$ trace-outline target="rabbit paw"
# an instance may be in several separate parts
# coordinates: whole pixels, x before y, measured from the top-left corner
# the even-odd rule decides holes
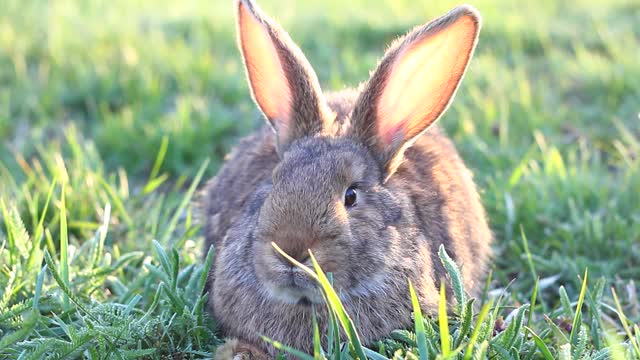
[[[269,358],[262,350],[255,346],[237,339],[230,339],[218,348],[215,354],[215,360],[268,360]]]

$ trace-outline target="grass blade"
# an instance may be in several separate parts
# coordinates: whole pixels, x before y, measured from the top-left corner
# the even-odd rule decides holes
[[[552,319],[545,314],[544,316],[545,320],[555,336],[558,343],[558,345],[563,345],[570,342],[569,341],[569,340],[561,329],[554,323]]]
[[[319,327],[318,324],[316,312],[315,308],[313,308],[312,311],[312,317],[313,335],[314,353],[314,357],[316,360],[320,360],[323,358]]]
[[[551,352],[547,346],[541,338],[530,328],[526,326],[524,328],[528,331],[533,338],[536,345],[538,349],[543,355],[546,360],[554,360],[554,358]]]
[[[463,309],[467,302],[466,295],[464,288],[464,283],[461,272],[459,268],[455,262],[450,257],[446,251],[445,247],[441,244],[439,248],[438,255],[450,278],[454,292],[456,303],[454,308],[456,315],[462,315]]]
[[[297,266],[319,283],[326,298],[326,300],[337,317],[346,334],[350,344],[357,356],[361,359],[366,359],[364,351],[352,320],[351,320],[337,294],[331,285],[329,280],[320,267],[312,253],[309,250],[310,257],[312,261],[315,272],[291,257],[276,245],[273,241],[272,246],[283,256],[296,266]]]
[[[45,265],[44,265],[41,270],[37,277],[35,290],[33,298],[33,309],[37,311],[39,311],[39,302],[41,295],[42,289],[43,287],[44,277],[46,273],[47,266]]]
[[[419,360],[425,360],[429,359],[429,355],[427,345],[426,333],[422,314],[421,309],[417,296],[410,280],[409,281],[409,287],[411,299],[414,315],[415,331],[417,339],[417,343],[419,351]]]
[[[532,276],[534,280],[539,279],[539,275],[538,277],[533,261],[533,259],[531,253],[529,249],[528,240],[524,231],[524,228],[522,224],[520,224],[520,228],[523,246],[527,260],[528,265]]]
[[[194,179],[179,205],[170,221],[168,226],[164,233],[161,243],[166,245],[173,234],[177,226],[178,222],[182,215],[184,210],[190,202],[195,192],[208,165],[210,160],[207,158],[200,167]],[[173,245],[178,248],[183,244],[177,243]]]
[[[314,357],[301,351],[288,346],[281,343],[277,341],[274,341],[266,337],[262,336],[262,340],[269,343],[277,349],[282,350],[293,355],[297,358],[303,360],[315,360]]]
[[[351,346],[360,359],[367,359],[353,322],[347,313],[338,296],[320,267],[312,253],[309,252],[315,270],[322,288],[332,308],[335,312],[341,324],[347,335]]]
[[[478,338],[483,323],[491,308],[491,302],[484,304],[477,318],[476,324],[473,331],[469,341],[465,355],[464,360],[470,360],[473,352],[473,348]]]
[[[633,335],[632,331],[627,322],[626,316],[624,314],[617,294],[614,288],[611,288],[612,292],[617,311],[618,316],[624,329],[635,352],[637,357],[640,358],[640,346],[636,340],[637,340]],[[635,325],[634,328],[638,328]]]
[[[535,283],[531,298],[529,311],[527,320],[527,324],[528,326],[532,326],[532,322],[533,314],[537,299],[537,295],[539,290],[539,277],[537,277]]]
[[[441,280],[440,288],[439,309],[438,316],[440,332],[441,342],[441,347],[442,355],[445,357],[449,355],[451,351],[449,336],[448,320],[447,311],[447,303],[446,296],[445,285],[443,280]]]
[[[572,345],[574,345],[577,340],[576,336],[578,331],[580,331],[581,325],[581,313],[587,286],[588,274],[588,269],[585,269],[584,277],[577,305],[575,314],[572,325],[571,333],[569,338]]]
[[[460,325],[457,337],[454,342],[454,348],[458,348],[461,344],[464,339],[468,334],[470,330],[473,316],[474,316],[474,312],[473,305],[476,299],[470,299],[467,303],[461,316],[462,318],[461,325]]]
[[[68,286],[63,280],[50,254],[45,250],[45,261],[50,272],[66,296],[66,298],[70,300],[80,309],[88,316],[97,323],[101,322],[90,312],[82,304],[76,297]]]
[[[164,135],[161,142],[160,148],[149,176],[149,180],[145,188],[146,189],[151,181],[155,180],[159,172],[163,162],[168,149],[169,140],[168,136]]]
[[[124,220],[129,227],[132,228],[134,223],[131,217],[126,210],[121,198],[117,193],[104,179],[100,178],[99,180],[101,184],[105,190],[109,195],[119,214]]]
[[[69,275],[68,252],[68,240],[67,217],[67,213],[65,200],[66,196],[65,195],[66,185],[64,182],[61,187],[60,204],[60,252],[59,256],[60,270],[60,275],[65,285],[69,287]],[[67,297],[65,299],[65,307],[68,307]]]
[[[45,204],[42,210],[33,238],[33,248],[29,255],[28,264],[28,268],[32,268],[37,262],[38,265],[42,263],[42,254],[41,252],[39,258],[36,258],[35,254],[39,251],[43,235],[43,230],[44,222],[53,193],[57,184],[57,179],[55,176],[49,188],[47,195],[45,199]]]

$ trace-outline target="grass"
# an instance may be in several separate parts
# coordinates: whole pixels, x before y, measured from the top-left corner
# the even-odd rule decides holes
[[[232,10],[228,1],[160,1],[3,0],[0,15],[0,314],[0,358],[40,358],[45,352],[53,358],[209,357],[221,340],[215,333],[215,322],[206,316],[200,294],[206,267],[202,258],[202,236],[192,200],[205,179],[217,171],[226,152],[240,136],[259,126],[262,120],[250,99],[235,44]],[[466,298],[452,316],[415,323],[415,331],[400,329],[378,343],[320,349],[317,356],[338,359],[364,352],[368,357],[429,358],[494,358],[628,359],[640,356],[640,294],[635,284],[640,278],[640,51],[640,4],[631,0],[556,2],[474,0],[485,19],[479,47],[454,105],[440,121],[475,174],[496,238],[496,256],[487,290],[475,302],[482,310],[477,316]],[[261,5],[283,23],[311,60],[325,89],[340,89],[365,79],[392,38],[454,6],[455,2],[395,1],[391,2],[262,0]],[[334,326],[349,326],[347,313]],[[455,266],[449,263],[450,281],[456,279]]]

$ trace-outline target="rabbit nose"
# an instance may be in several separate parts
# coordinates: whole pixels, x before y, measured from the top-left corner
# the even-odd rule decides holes
[[[297,261],[305,265],[309,265],[310,263],[310,257],[309,253],[305,251],[297,254],[287,254],[291,257]],[[276,251],[276,256],[280,261],[283,264],[290,267],[295,267],[295,266],[291,261],[281,254],[277,252]]]
[[[307,265],[307,266],[311,264],[310,256],[308,253],[304,253],[303,255],[296,259],[296,260],[305,265]]]

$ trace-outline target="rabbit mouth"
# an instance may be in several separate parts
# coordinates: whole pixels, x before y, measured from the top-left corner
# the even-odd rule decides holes
[[[323,303],[322,295],[317,287],[307,279],[301,279],[296,276],[289,276],[284,279],[280,278],[279,281],[268,281],[266,287],[270,296],[275,300],[289,304],[306,305]]]
[[[323,302],[321,294],[315,289],[306,289],[295,287],[270,287],[269,291],[271,296],[277,300],[288,304],[308,306],[312,304],[322,304]]]

